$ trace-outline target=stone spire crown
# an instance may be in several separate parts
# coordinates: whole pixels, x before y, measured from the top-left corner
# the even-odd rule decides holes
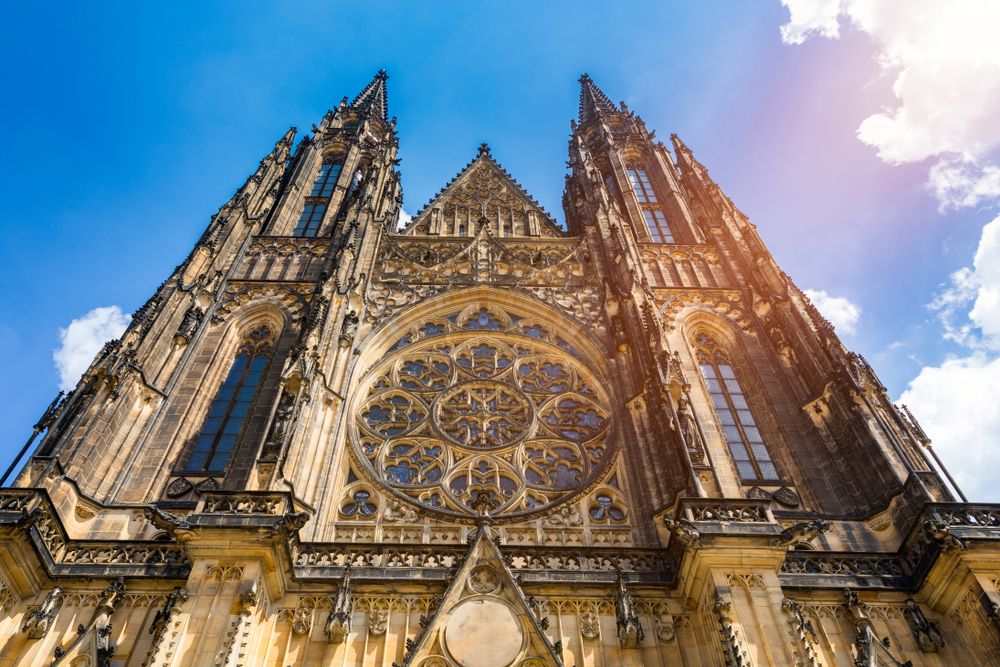
[[[580,86],[579,119],[581,123],[587,122],[599,113],[615,113],[619,111],[611,100],[585,72],[579,79]]]
[[[380,69],[370,83],[355,97],[350,106],[363,113],[375,113],[380,120],[388,122],[388,109],[386,83],[388,75],[384,69]]]

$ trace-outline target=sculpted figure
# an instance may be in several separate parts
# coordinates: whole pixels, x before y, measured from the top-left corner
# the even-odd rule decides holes
[[[61,587],[55,586],[46,596],[40,608],[29,612],[22,626],[22,631],[28,634],[30,639],[40,639],[45,635],[62,604],[64,596]]]

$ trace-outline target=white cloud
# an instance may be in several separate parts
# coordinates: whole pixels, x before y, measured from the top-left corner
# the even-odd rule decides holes
[[[995,352],[1000,349],[1000,216],[985,226],[971,267],[964,268],[951,275],[949,285],[937,295],[930,305],[943,324],[946,338],[970,348],[969,356],[948,358],[941,365],[924,367],[900,397],[900,401],[909,406],[970,499],[974,501],[1000,501],[1000,487],[997,483],[995,471],[1000,470],[1000,410],[997,406],[997,398],[1000,394],[1000,359]]]
[[[1000,394],[1000,358],[992,358],[985,352],[977,352],[967,357],[950,359],[936,367],[925,367],[909,384],[900,399],[917,417],[939,454],[969,499],[974,502],[1000,501],[1000,489],[995,471],[1000,470],[1000,411],[997,407],[997,398]]]
[[[53,352],[53,358],[60,377],[60,388],[65,391],[73,389],[81,376],[88,367],[105,342],[117,338],[123,333],[131,318],[117,306],[108,306],[95,308],[79,318],[75,319],[65,328],[60,328],[60,346]]]
[[[991,201],[1000,198],[1000,168],[991,164],[982,165],[973,160],[943,158],[930,168],[928,185],[937,200],[942,211],[952,208],[973,207],[982,202]]]
[[[929,307],[936,312],[944,328],[944,338],[974,349],[1000,349],[1000,215],[983,227],[979,244],[973,260],[973,266],[963,268],[951,274],[948,285],[936,295]]]
[[[412,220],[412,215],[408,213],[404,210],[400,208],[400,213],[398,222],[397,227],[397,231],[402,229],[409,225]]]
[[[862,309],[845,297],[836,297],[829,294],[824,290],[805,289],[803,291],[821,313],[835,328],[839,333],[849,335],[856,332]]]
[[[1000,169],[984,160],[1000,146],[1000,50],[997,46],[997,36],[1000,32],[1000,4],[994,0],[963,0],[957,3],[937,0],[781,0],[789,10],[791,20],[780,29],[784,42],[798,45],[813,35],[838,38],[841,19],[869,35],[878,47],[878,58],[886,72],[894,76],[893,91],[898,105],[867,117],[858,127],[858,139],[876,148],[881,159],[894,165],[935,158],[928,184],[943,208],[975,205],[982,201],[1000,197]]]
[[[780,29],[784,42],[798,45],[812,36],[838,38],[842,20],[870,36],[877,46],[879,63],[894,79],[895,108],[882,110],[861,121],[857,138],[876,149],[880,158],[891,165],[931,160],[927,184],[942,210],[1000,202],[1000,167],[989,160],[1000,146],[1000,18],[1000,4],[994,0],[781,0],[790,12],[790,21]],[[916,416],[970,499],[1000,501],[1000,415],[996,398],[1000,393],[1000,232],[1000,216],[985,226],[971,267],[954,272],[929,306],[942,322],[944,338],[967,348],[964,356],[952,356],[938,366],[924,366],[900,397]]]
[[[782,4],[789,8],[790,16],[789,23],[781,27],[781,35],[784,42],[788,44],[800,44],[813,35],[831,38],[837,38],[839,34],[839,16],[841,12],[841,3],[837,0],[782,0]]]

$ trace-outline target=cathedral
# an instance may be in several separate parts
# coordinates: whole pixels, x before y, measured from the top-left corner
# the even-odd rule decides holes
[[[288,129],[209,224],[197,244],[133,317],[122,337],[103,346],[74,391],[55,400],[31,429],[22,467],[0,489],[0,666],[107,667],[605,667],[868,667],[1000,665],[1000,505],[970,504],[945,470],[913,415],[893,403],[868,362],[842,345],[832,327],[779,267],[748,220],[676,134],[665,145],[625,103],[615,104],[588,75],[581,76],[578,115],[571,125],[561,224],[514,179],[488,145],[470,147],[471,161],[403,226],[396,120],[389,115],[386,72],[380,71],[351,102],[347,96],[304,135]]]

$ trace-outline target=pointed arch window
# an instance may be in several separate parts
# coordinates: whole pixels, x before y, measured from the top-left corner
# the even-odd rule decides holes
[[[653,242],[657,242],[674,243],[674,238],[671,230],[668,225],[663,211],[658,208],[643,208],[642,212],[650,237]]]
[[[270,327],[262,326],[250,332],[242,342],[225,380],[215,395],[185,467],[188,472],[219,473],[224,472],[238,441],[248,414],[255,398],[272,352],[274,335]]]
[[[629,167],[628,172],[632,187],[637,199],[641,203],[657,203],[658,201],[654,190],[645,169],[637,167]]]
[[[311,237],[317,235],[324,215],[327,207],[327,203],[307,203],[304,207],[301,215],[294,232],[294,236],[301,237]]]
[[[723,430],[728,447],[742,481],[778,480],[779,475],[757,425],[731,361],[715,340],[704,334],[696,339],[698,361],[702,375],[706,383],[713,406]]]
[[[339,162],[328,161],[323,163],[310,193],[310,197],[318,197],[329,198],[332,194],[340,174],[342,166]]]
[[[672,231],[667,222],[664,212],[659,206],[655,191],[645,169],[633,166],[627,169],[631,186],[636,198],[639,203],[644,222],[651,241],[658,243],[674,243],[675,239]]]

